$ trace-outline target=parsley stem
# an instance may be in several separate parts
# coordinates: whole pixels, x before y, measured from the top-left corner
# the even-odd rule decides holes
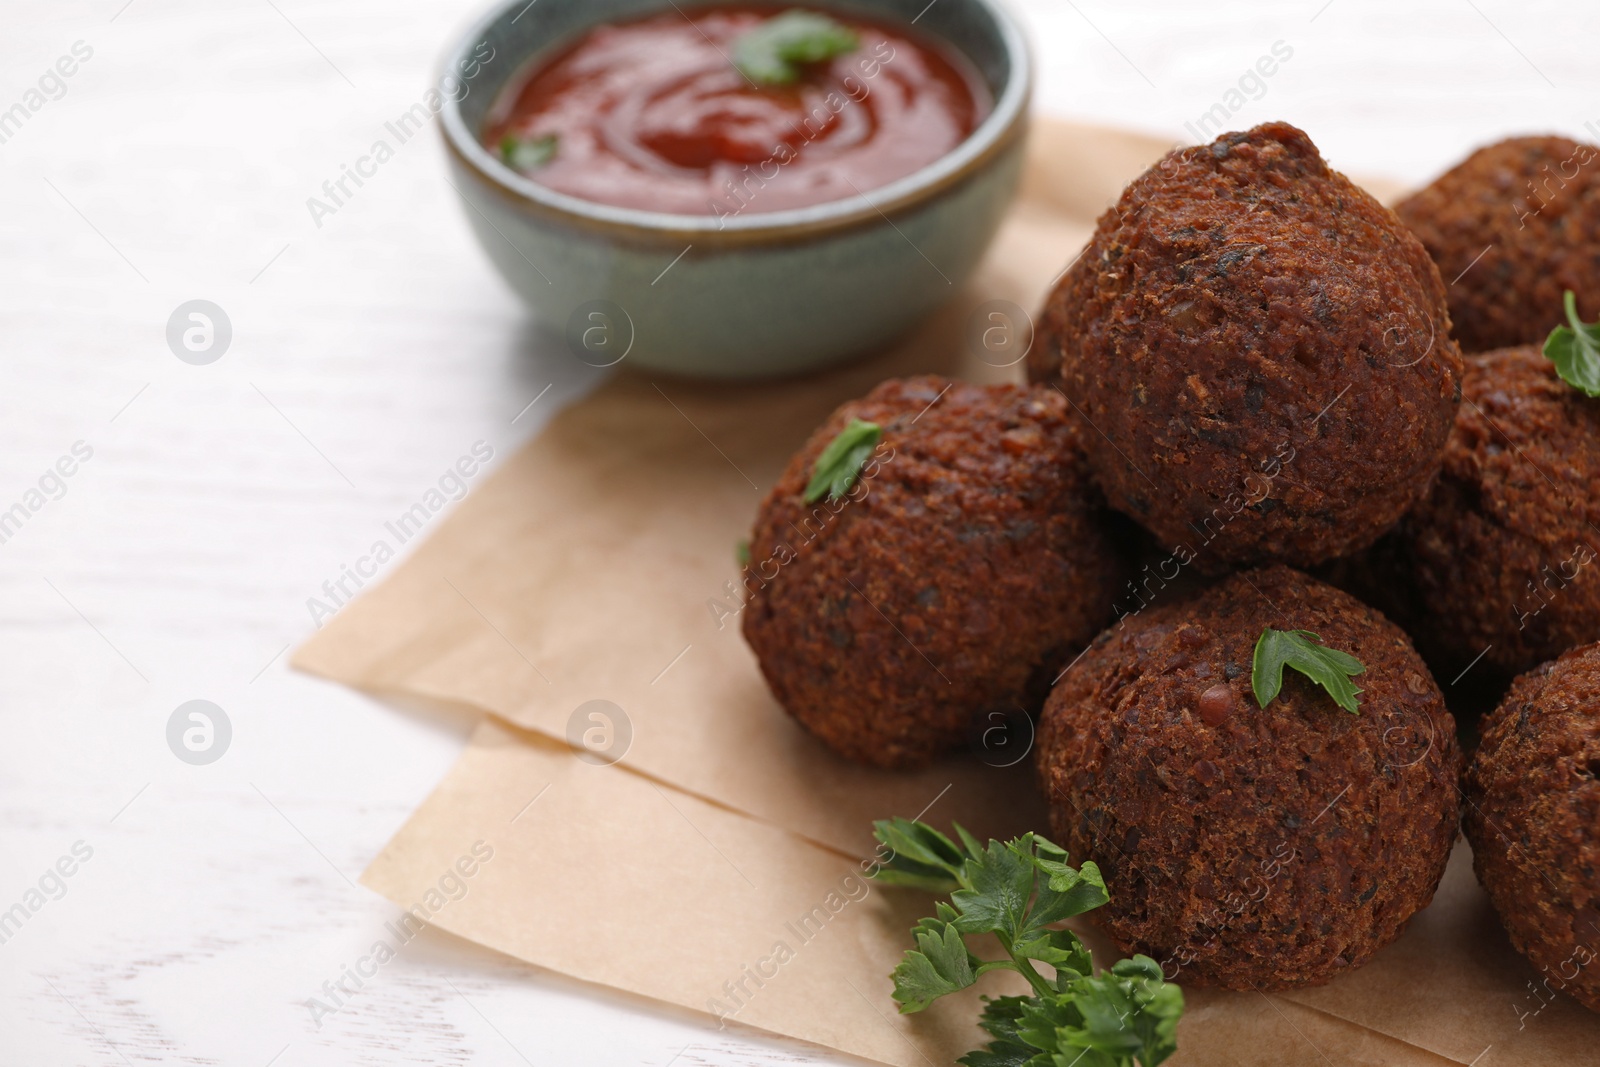
[[[997,938],[1012,961],[1012,967],[1028,981],[1037,996],[1048,997],[1055,995],[1055,991],[1043,976],[1039,974],[1028,958],[1017,956],[1013,949],[1013,945],[1010,939],[996,932]]]

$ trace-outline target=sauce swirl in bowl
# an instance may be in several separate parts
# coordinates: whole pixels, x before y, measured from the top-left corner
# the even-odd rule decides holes
[[[779,14],[771,8],[723,6],[660,15],[594,28],[505,91],[488,114],[483,142],[510,166],[551,189],[590,201],[672,214],[718,216],[785,210],[847,199],[905,177],[946,155],[969,136],[993,107],[989,91],[965,57],[911,29],[851,16],[846,21],[856,46],[832,58],[796,65],[797,78],[786,84],[757,83],[733,61],[742,40]]]

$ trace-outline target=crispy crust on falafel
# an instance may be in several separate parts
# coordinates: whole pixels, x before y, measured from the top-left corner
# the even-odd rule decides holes
[[[1284,566],[1238,573],[1192,599],[1153,606],[1104,632],[1054,689],[1041,718],[1036,762],[1050,803],[1052,830],[1073,855],[1099,863],[1112,899],[1094,915],[1122,951],[1148,953],[1181,980],[1236,989],[1270,989],[1319,984],[1359,966],[1399,934],[1411,916],[1431,901],[1456,833],[1458,751],[1451,717],[1432,678],[1404,634],[1370,607]],[[1265,627],[1308,630],[1363,662],[1359,714],[1349,714],[1306,677],[1286,670],[1280,695],[1261,709],[1251,687],[1252,648]]]
[[[1553,988],[1569,993],[1592,1011],[1600,1011],[1600,643],[1580,647],[1518,678],[1499,707],[1485,719],[1482,740],[1462,779],[1466,801],[1463,826],[1474,853],[1474,867],[1517,950],[1539,969]]]
[[[1600,638],[1600,504],[1594,493],[1600,482],[1600,403],[1567,386],[1535,345],[1486,353],[1469,361],[1464,376],[1464,398],[1436,485],[1387,539],[1397,546],[1389,580],[1413,585],[1418,615],[1400,620],[1419,633],[1425,651],[1447,671],[1460,670],[1477,659],[1514,675],[1574,647]]]
[[[1418,236],[1450,284],[1449,305],[1454,334],[1463,351],[1472,353],[1542,341],[1553,327],[1563,323],[1562,293],[1570,288],[1586,301],[1600,297],[1600,148],[1561,137],[1517,137],[1481,148],[1423,189],[1395,205],[1401,221]]]
[[[887,767],[912,766],[967,744],[975,722],[992,712],[1013,720],[1036,710],[1055,675],[1107,620],[1124,567],[1084,469],[1075,431],[1057,391],[966,384],[928,376],[885,382],[863,399],[842,405],[796,455],[761,507],[751,540],[751,593],[742,628],[779,703],[823,742],[850,760]],[[877,453],[845,500],[806,503],[802,495],[821,451],[855,418],[877,423],[885,431]]]
[[[1062,385],[1083,422],[1091,468],[1112,505],[1140,521],[1168,546],[1204,539],[1199,566],[1215,572],[1234,564],[1276,560],[1309,566],[1370,544],[1423,493],[1434,473],[1459,399],[1460,355],[1450,336],[1443,282],[1420,242],[1383,206],[1325,163],[1305,133],[1282,122],[1173,152],[1135,181],[1100,220],[1092,241],[1047,300],[1033,374],[1058,364]]]

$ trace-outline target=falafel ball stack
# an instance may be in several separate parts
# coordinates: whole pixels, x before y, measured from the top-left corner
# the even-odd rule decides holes
[[[1600,509],[1600,402],[1569,389],[1531,345],[1463,359],[1458,347],[1535,342],[1551,324],[1562,286],[1600,294],[1600,177],[1563,174],[1561,208],[1542,200],[1510,230],[1493,198],[1585,146],[1526,138],[1480,152],[1403,205],[1405,221],[1328,166],[1302,130],[1272,122],[1171,153],[1129,185],[1049,296],[1027,367],[1031,387],[969,385],[930,376],[891,381],[837,410],[797,455],[761,506],[752,539],[744,633],[777,700],[808,730],[844,758],[885,767],[914,766],[970,744],[987,716],[1040,713],[1034,757],[1057,840],[1102,869],[1111,901],[1096,918],[1120,949],[1157,958],[1169,977],[1258,992],[1322,983],[1355,969],[1398,936],[1436,892],[1458,829],[1461,758],[1454,719],[1411,637],[1372,606],[1293,568],[1336,563],[1364,596],[1393,610],[1436,664],[1487,663],[1514,672],[1600,635]],[[1489,724],[1465,783],[1477,870],[1519,947],[1538,966],[1566,965],[1600,933],[1600,646],[1590,644],[1520,678]],[[1128,538],[1110,509],[1136,520],[1184,575],[1231,575],[1193,592],[1167,576],[1138,585],[1135,611],[1119,607]],[[1444,279],[1485,236],[1506,246],[1448,303]],[[1569,990],[1600,1011],[1600,959]]]

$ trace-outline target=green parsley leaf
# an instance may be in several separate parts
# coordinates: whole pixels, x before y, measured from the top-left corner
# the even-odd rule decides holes
[[[1065,1049],[1090,1049],[1105,1057],[1098,1061],[1083,1053],[1085,1062],[1158,1064],[1176,1051],[1175,1028],[1184,1008],[1181,989],[1164,981],[1159,964],[1143,955],[1120,961],[1108,972],[1069,983],[1070,1003],[1057,1002],[1050,1018],[1056,1036]],[[1025,1037],[1030,1031],[1026,1028],[1018,1028]]]
[[[1011,949],[1017,956],[1040,961],[1048,964],[1059,973],[1071,970],[1075,976],[1086,976],[1093,973],[1092,961],[1087,948],[1071,930],[1058,929],[1042,932],[1026,940],[1016,940]]]
[[[993,1037],[987,1049],[972,1051],[957,1061],[967,1067],[1032,1067],[1036,1063],[1044,1067],[1054,1067],[1050,1057],[1022,1041],[1017,1032],[1024,1008],[1029,1002],[1029,998],[1021,996],[1006,996],[996,998],[984,997],[985,1006],[980,1019],[980,1026]]]
[[[986,850],[963,867],[963,888],[951,893],[951,901],[961,915],[959,923],[963,933],[993,932],[1009,939],[1015,939],[1021,930],[1036,881],[1036,870],[1027,856],[1014,846],[1031,842],[1031,834],[1009,846],[992,840]]]
[[[740,36],[733,43],[733,62],[742,74],[757,85],[792,84],[800,77],[799,64],[813,63],[850,53],[858,47],[858,36],[844,25],[824,15],[800,10],[790,10],[763,23]]]
[[[924,889],[936,893],[948,893],[959,888],[958,874],[968,854],[931,826],[901,818],[874,822],[874,836],[892,851],[874,877],[885,883]]]
[[[1302,630],[1284,632],[1266,627],[1255,645],[1252,670],[1252,687],[1259,705],[1264,708],[1281,692],[1283,667],[1292,667],[1325,689],[1340,707],[1354,714],[1359,714],[1358,694],[1362,692],[1348,678],[1363,673],[1366,668],[1354,657],[1324,645],[1317,634]]]
[[[558,137],[554,133],[529,139],[508,134],[502,138],[499,148],[502,160],[513,169],[524,173],[536,170],[552,161],[556,155],[558,147]]]
[[[1135,956],[1095,975],[1088,949],[1071,930],[1051,927],[1056,922],[1099,906],[1108,900],[1100,873],[1092,862],[1073,869],[1064,850],[1036,834],[984,844],[956,825],[959,844],[924,823],[895,819],[875,823],[875,836],[892,851],[876,875],[882,881],[952,893],[950,902],[937,901],[935,917],[922,919],[912,931],[916,946],[893,971],[894,994],[903,1014],[924,1010],[936,999],[970,986],[991,970],[1007,969],[1023,975],[1034,995],[986,998],[980,1024],[993,1040],[958,1060],[967,1067],[1135,1067],[1154,1067],[1176,1051],[1175,1026],[1184,1009],[1181,989],[1164,981],[1160,966],[1147,956]],[[981,960],[969,951],[963,937],[992,934],[1007,954],[1005,959]]]
[[[1026,926],[1018,935],[1022,938],[1034,937],[1047,926],[1098,908],[1110,900],[1097,864],[1088,860],[1076,871],[1063,863],[1053,863],[1054,873],[1046,865],[1047,861],[1035,859],[1036,867],[1050,875],[1046,886],[1037,890],[1037,896]]]
[[[1578,316],[1574,292],[1567,290],[1564,296],[1564,307],[1569,326],[1559,326],[1552,330],[1544,344],[1543,355],[1554,363],[1559,376],[1570,385],[1591,397],[1600,397],[1600,324],[1584,324]]]
[[[864,465],[883,436],[882,428],[876,424],[856,418],[823,450],[813,466],[813,475],[804,492],[805,503],[814,503],[826,495],[832,500],[842,499],[850,490]]]
[[[747,539],[740,539],[735,546],[735,560],[742,567],[747,567],[751,559],[751,554],[750,541]]]
[[[1184,1008],[1181,989],[1163,981],[1159,966],[1148,957],[1138,956],[1120,962],[1098,976],[1075,978],[1066,984],[1067,995],[1053,998],[1002,998],[987,1005],[982,1027],[996,1037],[987,1053],[973,1053],[959,1062],[975,1067],[1018,1064],[1027,1067],[1056,1067],[1061,1064],[1080,1063],[1118,1067],[1136,1062],[1151,1067],[1164,1061],[1176,1051],[1176,1025]],[[1019,1053],[1033,1050],[1035,1058],[1023,1059]]]
[[[901,1005],[901,1012],[921,1011],[939,997],[968,987],[976,981],[976,970],[980,962],[969,953],[960,933],[954,924],[936,919],[922,919],[912,933],[919,950],[908,951],[893,973],[894,997]]]

